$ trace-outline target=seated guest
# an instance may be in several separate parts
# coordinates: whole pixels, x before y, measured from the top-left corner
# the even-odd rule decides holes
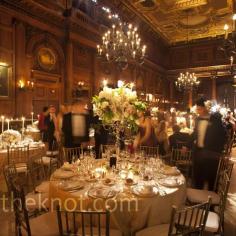
[[[189,140],[190,136],[186,133],[184,133],[180,132],[180,127],[177,125],[175,125],[172,127],[173,133],[169,138],[170,149],[182,148],[184,145],[189,143]]]

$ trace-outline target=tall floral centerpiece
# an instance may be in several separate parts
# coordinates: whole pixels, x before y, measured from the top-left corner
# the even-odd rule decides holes
[[[113,134],[115,134],[117,147],[119,146],[120,136],[121,132],[126,132],[124,131],[128,129],[134,132],[137,131],[138,127],[137,121],[138,119],[138,111],[142,111],[146,110],[146,104],[138,99],[136,91],[133,90],[133,84],[125,84],[121,81],[118,81],[118,88],[112,88],[108,87],[105,82],[103,89],[98,95],[93,97],[93,106],[94,114],[98,116],[102,122],[102,124],[110,129]]]

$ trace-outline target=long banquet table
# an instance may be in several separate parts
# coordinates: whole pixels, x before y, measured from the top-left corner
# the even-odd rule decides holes
[[[106,173],[106,176],[102,175],[93,177],[91,170],[87,171],[82,170],[81,165],[72,167],[71,171],[63,169],[56,170],[51,177],[49,189],[49,198],[51,201],[51,207],[54,207],[52,203],[59,199],[61,204],[69,210],[79,209],[82,210],[98,210],[105,209],[105,206],[109,206],[111,213],[111,228],[119,229],[125,235],[129,235],[146,227],[152,226],[165,223],[169,223],[171,213],[172,205],[181,206],[185,200],[185,190],[186,192],[185,180],[182,174],[175,171],[177,169],[168,167],[162,166],[162,170],[168,169],[170,172],[166,175],[160,172],[160,165],[149,164],[145,163],[139,164],[132,162],[126,161],[126,169],[119,166],[119,170],[112,169]],[[97,174],[96,171],[107,170],[103,167],[107,165],[103,160],[97,160],[92,165],[93,173]],[[154,191],[147,195],[137,194],[137,189],[145,187],[142,186],[151,186]],[[104,188],[109,188],[107,196],[101,197],[97,197],[91,194],[96,189],[95,193]],[[136,167],[144,165],[149,166],[146,170],[152,170],[149,180],[147,179],[148,174],[144,171],[140,174]],[[76,181],[81,184],[81,189],[71,189],[64,188]],[[176,181],[177,185],[163,185],[164,179]],[[131,169],[133,183],[128,184],[127,179],[130,173],[127,169]],[[106,183],[107,179],[112,181],[108,184]],[[108,197],[110,192],[115,193]],[[126,176],[123,175],[125,171]],[[174,175],[171,175],[172,171]],[[144,188],[149,189],[149,187]]]

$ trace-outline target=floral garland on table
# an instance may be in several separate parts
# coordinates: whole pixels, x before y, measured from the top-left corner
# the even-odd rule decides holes
[[[18,131],[14,130],[7,130],[3,132],[0,136],[0,148],[5,148],[9,145],[11,145],[19,143],[21,140],[21,135]]]
[[[146,104],[138,99],[136,91],[134,91],[130,88],[130,84],[126,84],[114,89],[104,86],[103,90],[96,96],[93,97],[93,106],[94,114],[98,116],[104,125],[110,126],[113,128],[117,127],[121,130],[127,128],[128,128],[132,131],[137,131],[138,127],[137,121],[138,119],[138,111],[146,111]]]

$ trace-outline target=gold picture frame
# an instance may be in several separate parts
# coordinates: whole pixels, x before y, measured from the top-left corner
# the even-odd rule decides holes
[[[38,62],[41,68],[45,69],[46,70],[50,70],[48,71],[55,69],[56,61],[56,56],[53,50],[49,48],[45,47],[39,48],[37,56]]]
[[[10,97],[10,80],[12,73],[12,67],[7,65],[4,65],[0,64],[0,98],[6,98]]]

